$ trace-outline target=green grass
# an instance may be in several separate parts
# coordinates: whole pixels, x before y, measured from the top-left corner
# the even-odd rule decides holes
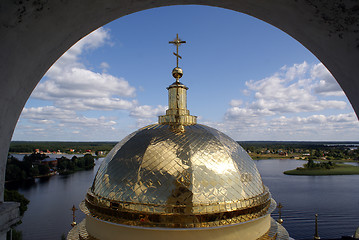
[[[303,169],[305,168],[291,170],[285,171],[284,174],[291,175],[308,175],[312,176],[325,175],[352,175],[359,174],[359,167],[345,164],[338,164],[332,169]]]

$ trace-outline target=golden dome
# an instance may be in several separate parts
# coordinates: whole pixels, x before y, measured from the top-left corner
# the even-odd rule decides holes
[[[98,171],[92,186],[88,192],[85,202],[82,207],[85,212],[100,219],[123,224],[141,226],[174,227],[187,228],[196,227],[219,226],[247,221],[271,213],[274,204],[268,190],[263,184],[254,162],[239,144],[224,134],[210,127],[197,124],[184,127],[184,132],[176,132],[168,125],[153,124],[143,128],[131,134],[117,144],[104,160]]]

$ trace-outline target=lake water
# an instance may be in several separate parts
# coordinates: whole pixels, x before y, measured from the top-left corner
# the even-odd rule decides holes
[[[319,235],[323,238],[338,238],[344,235],[352,235],[359,225],[359,175],[335,176],[293,176],[283,175],[283,171],[296,168],[306,162],[297,160],[256,160],[257,167],[262,177],[264,184],[268,186],[275,200],[285,206],[282,210],[283,225],[294,239],[312,239],[314,231],[314,214],[319,213]],[[72,216],[71,208],[73,204],[77,207],[84,197],[92,182],[98,168],[102,160],[96,160],[96,166],[93,170],[77,172],[71,175],[65,176],[56,175],[48,179],[37,179],[35,184],[23,185],[17,189],[31,201],[22,220],[24,222],[16,228],[22,231],[24,240],[38,240],[61,239],[61,235],[68,232],[71,228]],[[81,211],[76,211],[78,223],[85,217]],[[277,220],[277,211],[271,215]]]

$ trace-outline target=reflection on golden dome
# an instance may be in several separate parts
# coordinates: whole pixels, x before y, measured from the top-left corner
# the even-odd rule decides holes
[[[226,135],[212,128],[198,124],[184,127],[185,131],[181,133],[176,133],[167,125],[154,124],[141,129],[133,133],[116,145],[101,165],[86,199],[86,207],[90,213],[104,219],[125,224],[141,226],[179,227],[218,226],[241,222],[256,218],[268,213],[271,201],[271,197],[267,189],[263,185],[255,164],[241,146]]]

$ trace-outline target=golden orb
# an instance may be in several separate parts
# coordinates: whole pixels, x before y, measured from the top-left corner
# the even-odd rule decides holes
[[[183,70],[181,68],[177,67],[173,69],[172,72],[172,76],[176,79],[178,80],[179,79],[183,76]]]

